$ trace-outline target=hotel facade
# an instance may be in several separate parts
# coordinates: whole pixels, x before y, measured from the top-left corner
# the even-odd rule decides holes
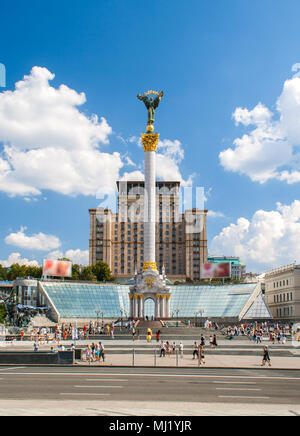
[[[90,218],[89,263],[93,265],[100,260],[108,264],[115,277],[127,279],[133,277],[134,273],[142,269],[144,261],[144,216],[148,216],[144,210],[144,181],[130,181],[124,182],[118,181],[117,214],[110,209],[98,208],[89,210]],[[156,238],[155,255],[157,266],[160,271],[164,270],[170,280],[183,280],[190,279],[196,281],[201,279],[201,264],[207,262],[207,228],[206,223],[207,209],[187,209],[180,213],[180,182],[156,181]]]

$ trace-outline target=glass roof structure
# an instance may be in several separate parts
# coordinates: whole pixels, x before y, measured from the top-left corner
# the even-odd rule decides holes
[[[263,319],[272,318],[272,315],[267,305],[264,296],[265,295],[259,294],[255,301],[252,304],[246,313],[243,318],[246,319]]]
[[[173,317],[186,318],[195,317],[198,311],[198,316],[210,318],[238,318],[252,296],[256,292],[257,296],[244,317],[245,319],[256,318],[273,318],[261,293],[257,291],[257,282],[249,284],[206,286],[186,285],[170,286],[171,297],[170,302],[170,311]],[[117,318],[121,316],[125,318],[129,316],[129,286],[114,284],[95,284],[74,282],[40,281],[40,289],[48,301],[60,318],[107,318]]]

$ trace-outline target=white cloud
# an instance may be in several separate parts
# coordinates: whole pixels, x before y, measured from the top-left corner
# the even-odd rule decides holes
[[[251,178],[251,180],[263,183],[271,179],[275,179],[289,183],[295,183],[300,181],[300,155],[299,151],[300,139],[300,77],[297,75],[285,81],[282,92],[277,101],[276,109],[278,113],[274,114],[260,102],[252,111],[245,108],[237,108],[233,114],[236,125],[241,124],[248,128],[250,126],[254,126],[253,130],[234,140],[234,147],[226,149],[219,154],[220,162],[226,170],[245,174]]]
[[[59,238],[53,235],[49,235],[42,233],[35,234],[31,236],[27,236],[25,233],[26,227],[22,227],[18,232],[9,234],[5,239],[6,244],[11,245],[17,246],[17,247],[29,250],[35,250],[46,251],[58,248],[61,244]]]
[[[192,185],[192,181],[194,174],[190,175],[187,180],[184,179],[180,170],[180,165],[184,158],[184,150],[181,143],[178,139],[172,140],[169,139],[159,140],[156,156],[156,173],[157,179],[165,181],[180,181],[183,187]],[[144,180],[144,175],[142,171],[137,170],[132,172],[125,172],[121,180]],[[134,136],[128,139],[128,142],[135,143],[139,146],[142,146],[140,137]]]
[[[31,261],[26,258],[22,258],[20,253],[11,253],[8,258],[7,260],[0,260],[0,264],[4,267],[9,267],[12,265],[17,263],[18,264],[22,266],[24,265],[29,266],[38,266],[38,262],[34,260],[32,261]]]
[[[84,93],[78,93],[64,85],[54,88],[49,83],[55,76],[45,68],[34,67],[29,75],[15,85],[15,91],[5,91],[0,94],[0,141],[5,144],[3,152],[0,156],[0,190],[10,195],[21,195],[27,197],[40,195],[42,190],[47,189],[66,195],[95,195],[100,186],[102,190],[106,192],[114,188],[115,180],[119,179],[119,171],[124,166],[119,153],[110,154],[99,150],[99,145],[108,143],[108,137],[113,131],[104,118],[99,119],[96,115],[88,117],[77,109],[87,101]]]
[[[144,181],[144,175],[142,171],[137,170],[135,171],[129,172],[125,172],[121,178],[122,181]]]
[[[215,211],[211,210],[209,210],[207,214],[207,216],[211,217],[212,218],[221,218],[225,216],[222,212]]]
[[[84,265],[88,265],[89,263],[89,250],[82,250],[78,249],[72,250],[74,249],[69,249],[64,253],[61,251],[57,250],[52,252],[48,254],[47,258],[56,260],[60,258],[67,258],[71,260],[74,264]]]
[[[179,167],[184,158],[184,151],[182,145],[180,141],[176,139],[173,141],[168,139],[162,140],[164,141],[159,141],[156,158],[157,162],[156,167],[157,178],[161,180],[170,181],[180,181],[183,187],[192,185],[192,181],[194,174],[190,175],[186,181],[182,175]]]
[[[300,201],[296,200],[289,205],[283,205],[277,202],[277,208],[273,211],[258,210],[254,214],[251,220],[244,218],[239,218],[235,224],[231,224],[223,229],[212,241],[210,249],[211,252],[219,252],[227,255],[240,256],[243,261],[248,265],[248,269],[253,267],[259,269],[276,267],[300,260]]]

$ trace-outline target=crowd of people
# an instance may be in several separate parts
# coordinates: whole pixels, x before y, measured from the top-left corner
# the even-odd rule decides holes
[[[262,340],[271,342],[272,344],[279,343],[285,344],[288,336],[292,335],[292,327],[288,324],[278,324],[280,323],[271,324],[267,322],[257,323],[259,322],[254,322],[250,324],[243,323],[239,325],[230,326],[226,328],[223,328],[223,333],[224,331],[229,340],[231,340],[241,335],[244,336],[248,336],[252,340],[257,343],[262,343]]]
[[[91,345],[88,344],[84,352],[85,360],[90,363],[99,361],[103,360],[101,361],[105,362],[105,348],[102,342],[96,343],[93,342]]]
[[[200,341],[193,344],[192,349],[188,346],[188,354],[191,353],[191,359],[197,359],[200,364],[205,364],[205,352],[206,342],[209,347],[214,348],[218,346],[217,339],[217,331],[224,334],[230,341],[241,336],[246,336],[251,340],[259,344],[268,341],[273,344],[277,343],[285,344],[288,336],[292,334],[291,326],[287,324],[264,322],[243,323],[225,327],[224,325],[219,326],[216,322],[212,322],[207,320],[204,325],[205,328],[210,330],[210,334],[206,338],[201,334]],[[39,346],[43,344],[57,344],[57,349],[64,352],[65,348],[62,341],[71,338],[77,340],[88,340],[90,336],[103,334],[114,339],[115,322],[106,323],[102,322],[92,322],[79,328],[71,324],[63,324],[52,329],[47,327],[34,329],[30,334],[30,338],[34,343],[34,351],[39,351]],[[147,328],[146,342],[151,344],[154,339],[158,346],[160,359],[174,355],[183,358],[187,353],[184,353],[184,345],[182,341],[178,343],[161,339],[161,330],[158,329],[154,334],[151,328]],[[83,358],[89,363],[96,362],[105,362],[105,350],[102,342],[93,342],[85,347],[83,354]],[[128,329],[132,336],[132,341],[140,340],[140,333],[136,324],[132,321],[120,324],[118,322],[118,327]],[[271,366],[271,360],[268,346],[263,346],[262,365],[267,365]],[[68,349],[76,349],[73,344]],[[216,330],[216,334],[213,334],[212,329]],[[21,335],[22,340],[24,337],[24,331]],[[54,347],[51,347],[51,352],[54,352]]]

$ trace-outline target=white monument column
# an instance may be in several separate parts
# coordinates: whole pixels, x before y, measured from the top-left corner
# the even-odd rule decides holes
[[[138,318],[138,298],[135,294],[134,299],[134,318]]]
[[[144,210],[145,214],[145,222],[144,226],[145,230],[144,261],[146,265],[151,265],[155,264],[155,215],[156,197],[155,193],[156,185],[155,177],[156,169],[156,153],[153,151],[145,151],[145,192],[144,196],[145,200]]]
[[[142,142],[144,146],[145,158],[145,181],[144,204],[144,229],[145,233],[144,246],[144,263],[143,270],[145,271],[150,267],[157,272],[157,268],[155,260],[155,254],[156,246],[155,242],[156,230],[156,160],[156,151],[159,138],[159,134],[148,133],[146,134],[142,134]]]
[[[156,303],[155,307],[156,309],[156,313],[155,315],[157,320],[160,316],[160,299],[157,295],[156,297]]]
[[[165,316],[166,318],[170,318],[170,296],[166,296],[166,311]]]
[[[161,303],[161,318],[165,318],[165,296],[162,296]]]

